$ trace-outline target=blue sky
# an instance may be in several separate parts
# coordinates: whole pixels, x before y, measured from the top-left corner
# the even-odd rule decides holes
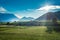
[[[1,6],[0,10],[2,8],[4,8],[4,10],[11,12],[16,15],[16,16],[22,18],[20,17],[24,17],[23,16],[36,18],[45,13],[46,12],[42,12],[38,10],[38,11],[36,10],[42,8],[46,5],[47,5],[51,6],[49,5],[58,6],[60,7],[60,0],[0,0],[0,8]],[[43,9],[43,11],[44,11],[44,10]]]

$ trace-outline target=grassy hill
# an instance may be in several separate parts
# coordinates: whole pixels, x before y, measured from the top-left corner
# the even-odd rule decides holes
[[[60,40],[60,33],[57,33],[53,31],[51,34],[46,32],[47,28],[44,26],[33,26],[29,27],[25,26],[13,26],[9,27],[8,25],[1,25],[0,28],[0,40]]]

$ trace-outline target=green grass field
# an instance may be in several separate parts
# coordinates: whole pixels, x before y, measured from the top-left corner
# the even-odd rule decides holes
[[[32,27],[24,26],[16,26],[18,27],[14,26],[10,26],[12,27],[8,26],[4,25],[5,26],[1,25],[0,28],[0,40],[60,40],[60,33],[57,33],[53,31],[51,34],[46,32],[47,28],[44,26],[30,26]]]

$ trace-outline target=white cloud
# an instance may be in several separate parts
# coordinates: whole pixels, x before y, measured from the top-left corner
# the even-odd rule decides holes
[[[42,7],[41,7],[37,9],[29,9],[21,11],[11,12],[7,11],[4,7],[0,7],[0,12],[4,13],[8,12],[6,13],[14,13],[14,15],[20,19],[21,18],[25,16],[26,17],[30,17],[37,18],[46,13],[52,10],[56,9],[60,9],[60,6],[47,5]]]
[[[7,10],[5,8],[1,7],[0,8],[0,12],[3,13],[7,12]]]
[[[14,15],[20,19],[21,18],[25,16],[26,17],[30,17],[37,18],[48,12],[49,12],[55,9],[60,9],[60,6],[47,5],[43,7],[41,7],[38,9],[29,9],[21,11],[18,11],[14,12]]]
[[[55,9],[60,9],[60,6],[55,6],[51,5],[47,5],[38,9],[39,10],[46,10],[47,11]]]
[[[26,17],[30,17],[37,18],[44,14],[45,13],[47,12],[43,11],[40,11],[36,9],[35,10],[29,9],[30,10],[19,11],[15,12],[15,16],[18,16],[16,17],[21,18],[25,16]]]

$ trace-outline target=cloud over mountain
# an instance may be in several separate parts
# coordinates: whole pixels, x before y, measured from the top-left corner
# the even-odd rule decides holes
[[[37,9],[29,9],[21,11],[17,11],[15,12],[17,16],[18,15],[17,17],[19,17],[20,14],[22,18],[23,17],[25,16],[26,17],[30,17],[37,18],[44,14],[48,12],[51,12],[58,11],[59,8],[60,10],[60,6],[52,5],[48,5],[41,7]]]
[[[0,22],[9,22],[18,21],[20,19],[17,17],[13,14],[5,9],[6,8],[0,7]]]
[[[46,6],[40,8],[37,10],[51,10],[56,9],[60,9],[60,6],[55,6],[51,5],[50,7],[50,5],[46,5]]]
[[[15,16],[19,18],[19,19],[23,17],[32,17],[36,19],[37,18],[48,12],[55,11],[56,11],[60,10],[60,6],[52,5],[47,5],[42,7],[41,7],[37,9],[29,9],[20,11],[18,10],[14,12],[12,12]],[[5,13],[3,12],[8,12],[4,7],[0,7],[0,12]]]

